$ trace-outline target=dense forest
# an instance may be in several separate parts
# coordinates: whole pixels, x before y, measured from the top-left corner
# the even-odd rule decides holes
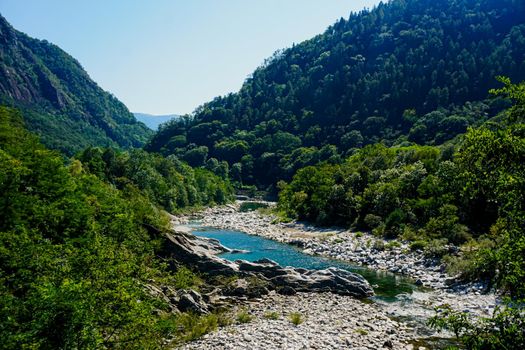
[[[76,60],[58,47],[46,41],[34,39],[16,30],[0,15],[0,104],[16,107],[22,111],[28,129],[38,134],[46,146],[70,155],[89,146],[141,147],[152,133],[144,124],[138,122],[125,105],[112,95],[99,87]]]
[[[164,232],[169,231],[169,219],[158,203],[176,211],[184,206],[220,204],[232,198],[229,184],[204,170],[195,171],[177,161],[150,156],[141,151],[132,155],[111,150],[88,149],[77,159],[64,163],[63,156],[42,146],[36,137],[25,130],[20,112],[0,106],[0,257],[0,349],[35,349],[158,348],[167,339],[178,339],[200,324],[196,316],[171,314],[164,301],[150,295],[144,286],[153,283],[189,288],[198,279],[185,269],[173,273],[158,256]],[[162,193],[166,186],[172,187],[179,197]]]
[[[463,245],[464,254],[460,260],[446,260],[453,275],[459,273],[466,278],[488,278],[515,297],[525,298],[525,286],[522,279],[525,274],[525,236],[523,232],[525,225],[525,82],[515,86],[506,78],[500,78],[506,86],[492,92],[512,98],[516,104],[497,118],[477,128],[471,128],[457,142],[438,147],[430,146],[387,147],[381,144],[367,146],[338,165],[325,164],[303,168],[297,172],[290,184],[280,183],[279,208],[288,216],[317,222],[321,224],[338,224],[371,231],[380,236],[410,240],[414,249],[426,248],[428,253],[441,257],[447,253],[447,244]]]
[[[395,0],[352,15],[347,19],[342,19],[314,38],[277,53],[269,59],[247,79],[239,92],[218,98],[197,108],[193,115],[164,125],[148,144],[145,149],[168,155],[174,154],[195,166],[205,165],[209,161],[228,161],[231,178],[243,185],[256,185],[263,190],[280,179],[289,180],[297,169],[323,161],[338,162],[340,157],[352,154],[357,148],[381,141],[387,146],[417,144],[439,145],[466,131],[468,127],[477,125],[508,106],[502,99],[489,99],[487,91],[497,85],[495,75],[505,75],[517,80],[525,79],[525,2],[518,0]]]

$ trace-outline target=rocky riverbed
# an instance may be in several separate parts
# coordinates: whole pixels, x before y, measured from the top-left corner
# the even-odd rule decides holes
[[[366,266],[373,269],[411,277],[421,287],[410,293],[398,295],[394,303],[375,298],[372,303],[366,303],[349,296],[330,293],[297,293],[293,295],[284,295],[273,291],[256,299],[239,299],[231,311],[233,323],[184,346],[184,349],[385,349],[421,349],[421,339],[448,337],[452,335],[435,333],[426,326],[426,320],[434,314],[434,307],[447,303],[455,309],[468,312],[475,316],[489,316],[498,302],[496,296],[487,292],[485,284],[462,285],[446,275],[442,267],[437,261],[426,258],[421,251],[411,251],[406,242],[391,242],[379,239],[367,233],[358,233],[338,228],[323,229],[301,223],[278,223],[275,217],[257,212],[240,212],[238,204],[211,208],[190,216],[173,218],[173,224],[181,229],[187,229],[188,222],[196,220],[203,226],[243,232],[294,245],[307,254],[319,255]],[[234,321],[238,312],[248,312],[252,318],[250,322],[242,323]],[[290,320],[291,313],[299,313],[305,321],[296,327]]]
[[[388,315],[376,305],[364,303],[354,298],[325,293],[299,293],[293,296],[283,296],[273,292],[259,300],[239,305],[231,312],[233,323],[184,346],[183,349],[263,349],[267,350],[280,349],[414,349],[410,343],[416,336],[413,329],[388,317]],[[236,321],[236,316],[240,312],[248,313],[252,319],[244,324]],[[291,316],[294,312],[305,322],[295,325],[291,322]]]
[[[489,316],[497,303],[496,296],[486,290],[486,285],[482,283],[460,284],[445,273],[442,265],[434,259],[426,258],[422,251],[411,251],[407,242],[383,240],[365,232],[358,233],[339,228],[320,228],[302,223],[278,223],[275,216],[262,214],[258,211],[239,212],[239,202],[235,205],[209,208],[190,217],[176,217],[174,223],[184,225],[190,220],[198,219],[201,225],[223,229],[235,230],[298,246],[304,253],[323,256],[366,266],[370,268],[407,276],[413,278],[416,283],[431,289],[417,292],[405,296],[401,295],[398,303],[385,303],[385,308],[389,314],[403,317],[408,316],[427,318],[433,314],[433,307],[446,303],[459,310],[467,311],[474,315]],[[412,304],[410,308],[404,307],[408,303]],[[378,245],[384,249],[377,249]]]

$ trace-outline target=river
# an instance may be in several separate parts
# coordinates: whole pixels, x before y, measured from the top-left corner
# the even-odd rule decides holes
[[[234,261],[239,259],[251,261],[255,261],[264,258],[270,259],[278,263],[282,266],[289,266],[299,268],[314,269],[318,270],[330,267],[336,267],[360,274],[367,279],[374,288],[376,295],[373,299],[389,302],[393,302],[398,301],[398,295],[409,295],[416,291],[421,289],[415,286],[412,280],[407,278],[383,271],[378,271],[355,265],[350,263],[322,257],[308,255],[296,248],[290,245],[274,241],[263,237],[251,235],[238,231],[205,227],[200,226],[198,222],[191,225],[194,234],[198,236],[217,239],[225,246],[231,249],[246,251],[245,253],[226,253],[219,255],[223,258]]]

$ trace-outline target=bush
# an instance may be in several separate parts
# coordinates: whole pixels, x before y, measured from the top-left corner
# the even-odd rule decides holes
[[[373,244],[372,249],[374,249],[378,251],[381,251],[385,250],[385,244],[383,240],[377,239],[379,240],[375,240]]]
[[[388,250],[393,250],[393,249],[401,247],[401,243],[397,241],[393,240],[395,241],[391,241],[384,245],[384,248]]]
[[[191,289],[198,290],[198,287],[204,282],[200,278],[189,269],[183,266],[178,268],[174,275],[174,287],[178,289]]]
[[[368,331],[365,330],[361,328],[359,328],[355,330],[355,332],[361,335],[363,335],[363,336],[368,334]]]
[[[264,314],[264,318],[272,320],[276,320],[280,318],[279,313],[278,313],[274,311],[271,312],[269,311]]]
[[[525,300],[517,300],[513,302],[507,300],[504,306],[497,308],[494,312],[492,317],[479,319],[474,322],[468,313],[455,311],[446,305],[436,308],[436,315],[429,320],[429,325],[435,329],[452,331],[466,349],[477,350],[520,349],[525,349],[525,309],[523,308],[525,304]]]
[[[447,252],[448,251],[447,246],[447,240],[445,239],[433,239],[428,242],[428,243],[424,250],[424,254],[428,257],[442,258]]]
[[[248,313],[247,311],[243,310],[242,310],[237,314],[236,318],[237,322],[242,324],[251,322],[253,320],[253,316]]]
[[[410,245],[410,249],[413,251],[420,250],[424,250],[427,246],[428,243],[426,241],[420,240],[416,240],[418,241],[411,242]]]
[[[365,225],[366,223],[367,228],[372,229],[376,228],[382,224],[383,224],[382,218],[379,216],[372,214],[367,214],[364,219]]]
[[[217,329],[219,322],[219,318],[217,314],[212,314],[204,316],[201,316],[193,314],[182,314],[176,319],[176,323],[178,327],[178,331],[177,338],[180,340],[185,342],[194,340],[199,338],[208,333]]]
[[[294,312],[289,315],[290,322],[296,326],[297,326],[304,322],[303,316],[298,312]]]
[[[465,280],[474,280],[483,278],[488,279],[493,277],[494,262],[490,261],[491,256],[490,252],[493,252],[496,248],[496,244],[493,240],[486,238],[480,238],[478,241],[472,240],[468,242],[461,247],[462,254],[459,256],[445,256],[443,259],[447,269],[447,273],[454,276],[458,276]]]

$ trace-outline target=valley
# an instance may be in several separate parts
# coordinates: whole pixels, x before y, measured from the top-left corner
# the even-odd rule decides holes
[[[338,2],[291,0],[284,2],[160,2],[153,7],[148,2],[74,3],[61,0],[32,6],[32,0],[0,1],[0,324],[0,350],[285,349],[405,349],[409,350],[454,349],[480,350],[525,349],[525,2],[521,0],[366,0],[371,8],[358,8],[354,1],[342,12]],[[193,111],[184,115],[131,114],[130,109],[144,111]],[[275,46],[283,38],[283,48],[259,58],[259,52]],[[80,59],[43,38],[47,35]],[[324,32],[315,27],[330,17]]]

